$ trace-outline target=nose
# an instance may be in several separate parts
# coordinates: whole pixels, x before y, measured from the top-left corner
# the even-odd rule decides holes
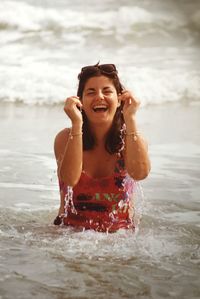
[[[96,98],[99,100],[103,100],[104,99],[104,95],[102,91],[100,90],[99,90],[96,95]]]

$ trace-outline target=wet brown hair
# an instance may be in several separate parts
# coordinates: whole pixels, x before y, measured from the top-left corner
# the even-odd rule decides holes
[[[77,95],[82,100],[83,93],[86,83],[90,78],[95,77],[102,76],[108,77],[112,81],[115,88],[118,94],[120,94],[124,88],[123,87],[120,81],[116,67],[112,64],[108,65],[101,65],[98,63],[95,65],[82,68],[81,72],[78,76],[79,82],[78,86]],[[105,143],[105,148],[108,153],[112,154],[121,152],[124,146],[124,120],[122,112],[122,104],[117,109],[115,114],[113,120],[112,126],[108,132]],[[84,111],[82,111],[83,119],[83,150],[90,150],[94,148],[96,142],[95,137],[91,131],[88,119]],[[111,67],[109,72],[109,66],[113,66],[113,71]]]

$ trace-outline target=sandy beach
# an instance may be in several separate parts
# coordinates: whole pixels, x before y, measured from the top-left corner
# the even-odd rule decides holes
[[[115,236],[91,232],[74,233],[69,229],[56,228],[52,223],[57,211],[59,200],[56,173],[56,166],[53,154],[53,141],[57,132],[69,124],[61,105],[43,106],[5,103],[0,105],[0,126],[1,130],[0,151],[0,163],[1,249],[0,256],[1,260],[0,281],[1,298],[27,298],[27,293],[29,298],[95,298],[115,298],[198,298],[200,294],[199,285],[199,264],[200,260],[199,241],[199,194],[200,132],[199,105],[185,104],[170,104],[163,106],[149,106],[142,108],[138,114],[139,127],[149,141],[149,148],[152,164],[152,170],[149,178],[142,183],[145,201],[142,221],[137,235],[119,232]]]

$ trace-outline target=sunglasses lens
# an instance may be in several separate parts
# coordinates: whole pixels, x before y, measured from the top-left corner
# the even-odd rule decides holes
[[[103,65],[91,66],[87,66],[82,68],[81,70],[81,74],[85,73],[86,71],[88,75],[89,74],[92,74],[96,72],[98,68],[99,69],[103,72],[109,74],[115,72],[117,72],[116,68],[114,64],[101,64]]]
[[[111,73],[117,70],[116,69],[116,68],[114,64],[102,64],[104,65],[99,65],[99,68],[103,71],[107,73]]]
[[[81,72],[85,72],[92,73],[96,71],[96,67],[94,66],[85,66],[87,67],[83,67],[81,70]]]

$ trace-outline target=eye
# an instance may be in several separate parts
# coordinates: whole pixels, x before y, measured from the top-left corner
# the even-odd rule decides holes
[[[94,91],[90,91],[85,94],[87,95],[94,95],[96,93]]]
[[[108,89],[103,92],[106,94],[111,94],[112,92],[112,90]]]

